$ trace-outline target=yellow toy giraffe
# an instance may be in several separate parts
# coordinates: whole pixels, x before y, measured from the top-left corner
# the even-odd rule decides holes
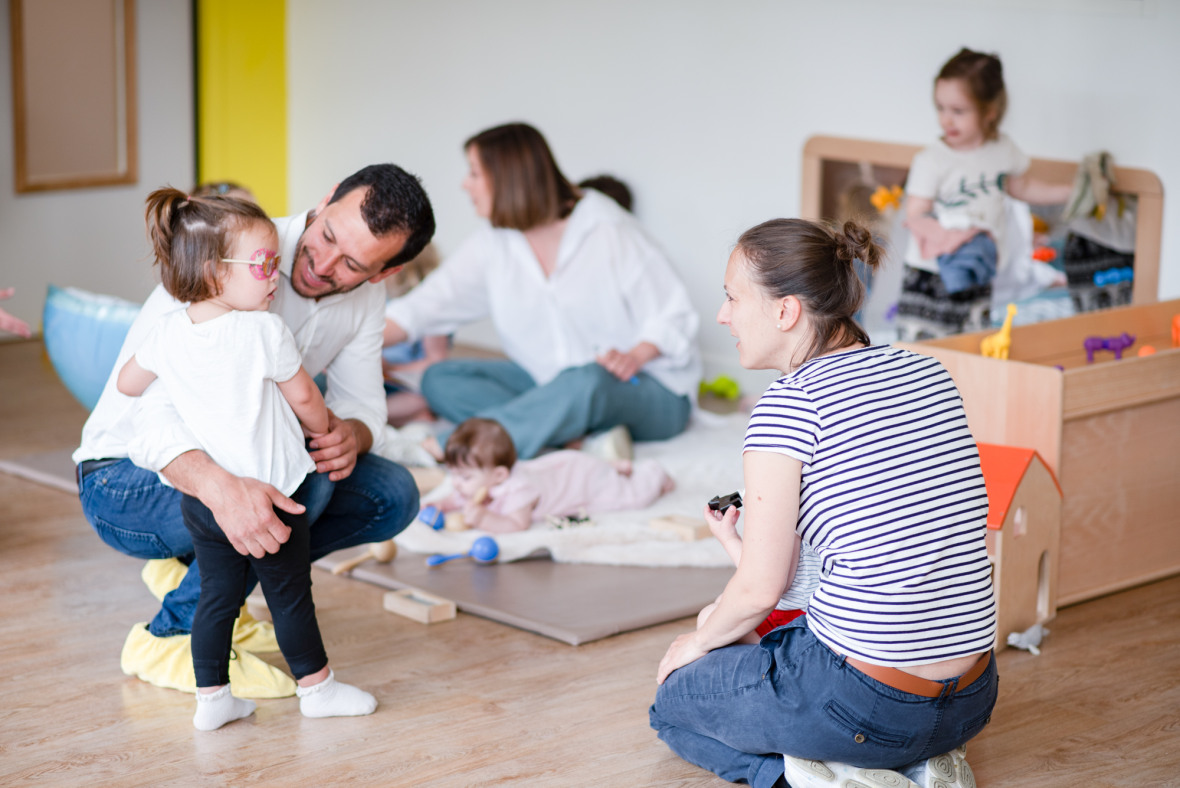
[[[1007,316],[1002,326],[998,332],[987,336],[981,341],[981,347],[980,352],[984,357],[1008,360],[1011,341],[1011,330],[1013,318],[1018,313],[1015,304],[1009,303],[1007,307]]]

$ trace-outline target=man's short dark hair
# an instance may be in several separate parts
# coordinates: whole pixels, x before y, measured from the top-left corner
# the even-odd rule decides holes
[[[376,164],[367,166],[345,179],[339,184],[330,201],[335,202],[357,188],[368,188],[368,192],[361,204],[361,213],[371,233],[378,238],[394,232],[405,232],[408,237],[401,251],[383,265],[383,270],[408,262],[417,256],[432,238],[436,227],[431,203],[418,177],[393,164]]]

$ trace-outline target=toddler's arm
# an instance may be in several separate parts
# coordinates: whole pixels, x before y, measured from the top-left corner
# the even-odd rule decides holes
[[[383,347],[388,347],[402,342],[407,340],[408,336],[407,332],[393,320],[387,317],[385,321],[383,332]]]
[[[329,416],[323,397],[314,381],[304,368],[300,367],[296,375],[286,381],[278,383],[280,391],[291,406],[297,417],[310,433],[318,435],[329,431]]]
[[[125,364],[120,371],[117,380],[117,389],[126,396],[139,397],[153,381],[157,378],[156,374],[144,369],[137,363],[136,359],[133,355]]]
[[[1010,196],[1031,204],[1042,205],[1055,205],[1067,202],[1072,192],[1072,185],[1054,184],[1032,178],[1025,173],[1018,176],[1010,176],[1005,181],[1005,189]]]
[[[464,509],[464,520],[473,527],[494,534],[500,534],[516,532],[526,530],[530,527],[535,504],[504,514],[500,514],[487,510],[484,506],[471,502]]]
[[[951,253],[980,232],[976,228],[958,229],[950,229],[943,227],[933,215],[933,199],[906,196],[906,219],[904,226],[911,232],[918,244],[922,258],[929,259]]]

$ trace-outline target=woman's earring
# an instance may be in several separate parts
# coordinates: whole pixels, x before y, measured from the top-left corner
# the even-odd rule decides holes
[[[776,325],[776,329],[781,330],[782,330],[782,325],[781,323],[777,323]]]

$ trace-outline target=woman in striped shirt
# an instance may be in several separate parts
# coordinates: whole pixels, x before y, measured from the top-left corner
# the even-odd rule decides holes
[[[803,220],[773,220],[744,232],[727,264],[724,302],[716,320],[731,329],[743,368],[783,370],[753,410],[744,445],[745,517],[741,561],[711,615],[697,631],[677,637],[658,666],[659,689],[649,717],[662,739],[681,756],[732,781],[768,787],[785,778],[794,786],[818,784],[832,772],[815,761],[856,772],[870,786],[873,770],[900,769],[926,783],[936,775],[951,784],[968,770],[959,750],[953,761],[941,755],[957,749],[984,728],[996,700],[997,678],[991,650],[995,634],[995,608],[985,538],[987,498],[977,452],[955,384],[936,359],[872,342],[853,318],[865,295],[852,262],[877,267],[882,254],[866,229],[849,222],[839,232]],[[731,645],[765,618],[793,578],[801,544],[817,553],[822,575],[804,616],[772,631],[757,645]],[[739,510],[732,508],[723,516],[735,521]]]

